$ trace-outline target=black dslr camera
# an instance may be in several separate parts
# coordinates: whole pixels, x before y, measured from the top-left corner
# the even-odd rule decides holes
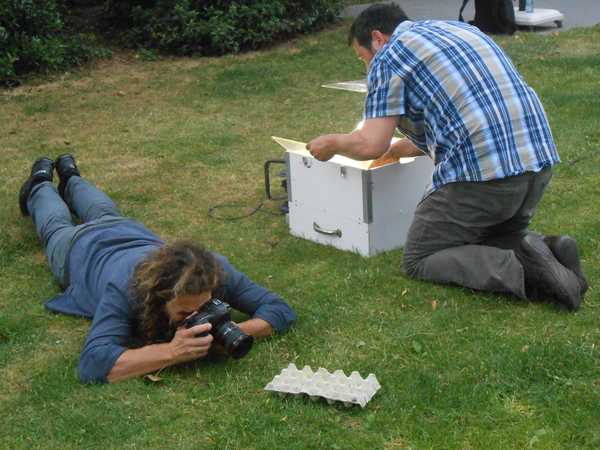
[[[247,354],[251,348],[253,343],[253,337],[246,334],[230,320],[230,306],[226,303],[218,299],[211,299],[193,316],[188,319],[184,322],[186,328],[190,328],[194,326],[206,323],[210,323],[212,327],[211,333],[217,342],[223,346],[228,354],[235,359],[241,358]],[[210,333],[206,332],[198,336],[205,336]]]

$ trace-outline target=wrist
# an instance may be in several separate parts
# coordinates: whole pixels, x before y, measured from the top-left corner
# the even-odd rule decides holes
[[[274,331],[272,327],[268,322],[263,319],[257,318],[253,318],[238,324],[238,327],[245,333],[255,338],[268,337],[272,335]]]
[[[163,344],[158,344],[164,346],[164,351],[165,359],[168,365],[173,365],[178,363],[181,356],[177,346],[176,346],[173,341]]]

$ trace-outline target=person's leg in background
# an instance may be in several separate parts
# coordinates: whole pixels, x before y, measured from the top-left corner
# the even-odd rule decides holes
[[[69,209],[60,196],[52,183],[53,175],[53,161],[48,158],[40,158],[33,164],[30,177],[24,183],[20,193],[20,204],[23,215],[31,215],[37,234],[41,241],[53,274],[56,280],[64,287],[65,279],[65,266],[71,241],[77,229],[72,222],[72,218]]]
[[[588,288],[587,280],[581,267],[578,248],[575,239],[565,235],[557,236],[546,236],[528,229],[537,207],[552,176],[552,169],[549,167],[535,174],[531,173],[527,175],[530,179],[528,193],[516,214],[506,222],[492,228],[484,243],[487,245],[519,251],[522,238],[529,234],[533,240],[541,239],[561,265],[574,272],[579,281],[581,297],[583,297]],[[539,297],[540,293],[533,295]]]
[[[519,249],[521,241],[527,234],[532,233],[538,236],[543,236],[528,229],[536,210],[537,206],[541,200],[545,190],[549,183],[552,176],[552,169],[549,167],[537,173],[528,173],[521,176],[522,181],[526,183],[522,188],[526,190],[521,203],[515,205],[512,209],[515,213],[507,220],[489,228],[483,238],[483,244],[506,249]]]
[[[58,157],[55,163],[60,180],[59,187],[59,191],[66,202],[83,223],[99,220],[122,217],[116,205],[108,196],[93,185],[82,178],[72,155],[65,154]]]
[[[512,250],[483,244],[489,229],[510,219],[516,211],[515,204],[520,204],[525,194],[524,183],[516,181],[513,186],[504,187],[502,183],[495,182],[477,183],[454,183],[443,186],[423,200],[416,210],[408,235],[404,251],[404,270],[411,277],[442,283],[454,284],[478,290],[511,294],[526,299],[523,269],[521,264]]]
[[[580,303],[579,284],[574,274],[565,268],[557,261],[544,243],[535,239],[527,231],[527,226],[551,176],[550,169],[537,174],[532,173],[496,181],[475,183],[454,183],[444,186],[424,200],[417,209],[406,241],[403,265],[406,273],[412,277],[436,282],[455,284],[478,290],[511,294],[521,298],[531,298],[531,285],[549,284],[553,297],[569,309],[577,309]],[[542,272],[540,268],[546,269],[550,274]]]

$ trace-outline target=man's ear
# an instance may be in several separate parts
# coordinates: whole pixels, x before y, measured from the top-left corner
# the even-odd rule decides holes
[[[387,35],[378,30],[373,30],[371,33],[372,48],[375,52],[381,49],[389,40],[389,35]]]

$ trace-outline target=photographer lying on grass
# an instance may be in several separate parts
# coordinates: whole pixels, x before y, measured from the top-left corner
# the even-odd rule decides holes
[[[21,188],[19,201],[22,214],[31,216],[48,258],[52,272],[65,291],[45,304],[52,311],[94,319],[79,360],[79,377],[84,382],[113,382],[144,374],[169,366],[205,357],[212,345],[214,332],[209,322],[186,327],[184,321],[215,298],[221,299],[252,318],[232,327],[252,337],[265,337],[286,331],[295,319],[295,313],[279,296],[256,284],[232,266],[225,257],[208,252],[193,243],[179,241],[169,246],[141,224],[120,214],[116,206],[108,196],[83,179],[71,155],[61,155],[54,161],[45,157],[34,161],[30,175]],[[60,180],[57,191],[52,182],[55,163]],[[79,217],[81,224],[74,226],[69,208]]]

